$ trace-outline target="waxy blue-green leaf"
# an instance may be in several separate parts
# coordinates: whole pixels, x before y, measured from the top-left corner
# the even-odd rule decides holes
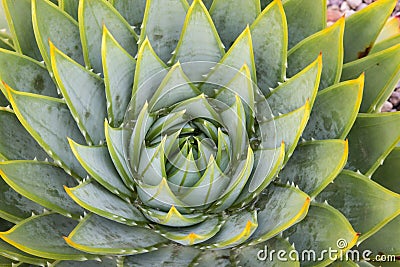
[[[73,152],[77,159],[85,169],[88,173],[93,178],[104,187],[111,192],[123,198],[128,198],[132,196],[132,192],[126,187],[121,178],[116,170],[110,157],[108,150],[106,146],[85,146],[77,144],[73,140],[69,140],[70,145]]]
[[[168,108],[182,101],[198,96],[200,92],[191,82],[184,72],[183,72],[181,64],[178,62],[169,69],[168,73],[163,80],[158,88],[154,93],[149,102],[149,108],[151,112],[153,112],[164,108]]]
[[[322,56],[320,55],[317,60],[316,60],[304,69],[281,85],[274,89],[273,89],[271,93],[267,95],[267,102],[273,114],[275,115],[288,113],[297,109],[304,105],[304,104],[308,99],[312,107],[318,90],[322,68]],[[259,112],[264,112],[260,110]]]
[[[286,75],[286,65],[288,36],[286,19],[281,1],[275,1],[262,11],[262,12],[253,23],[250,28],[253,42],[255,62],[257,70],[257,83],[263,93],[268,93],[268,88],[272,87],[272,88],[276,87],[278,82],[283,82]]]
[[[316,100],[313,106],[308,123],[303,133],[302,137],[310,141],[313,138],[318,140],[331,139],[345,139],[355,121],[361,104],[364,81],[364,76],[362,75],[357,79],[343,82],[334,85],[321,91],[317,94]]]
[[[99,257],[94,260],[89,260],[81,262],[77,261],[55,261],[51,267],[55,266],[60,267],[104,267],[117,266],[118,263],[120,263],[120,257],[103,256],[104,257]]]
[[[102,72],[101,49],[103,28],[105,25],[118,42],[131,56],[135,56],[137,49],[137,43],[136,45],[137,36],[129,24],[108,1],[102,0],[80,0],[79,5],[78,12],[80,36],[82,43],[84,59],[87,67],[93,68],[96,73]]]
[[[114,5],[115,9],[122,15],[129,24],[136,27],[136,28],[140,28],[144,16],[146,4],[147,0],[111,0],[110,2]]]
[[[211,6],[213,1],[214,0],[202,0],[202,1],[208,10]],[[187,1],[189,4],[190,5],[192,4],[194,0],[187,0]]]
[[[44,266],[48,263],[46,262],[50,262],[53,260],[36,257],[27,253],[24,252],[9,244],[2,240],[0,240],[0,256],[4,257],[18,261],[31,264],[34,265]],[[2,265],[0,262],[0,266],[13,266],[11,265]]]
[[[396,112],[394,113],[364,114],[359,114],[348,136],[349,144],[349,156],[346,168],[353,170],[357,170],[369,177],[379,166],[390,152],[400,140],[400,112]],[[391,131],[387,131],[390,127]]]
[[[219,62],[225,52],[224,48],[216,29],[206,7],[204,5],[201,0],[194,0],[188,11],[180,38],[170,63],[175,63],[179,60],[181,63],[190,62],[202,61],[214,63]],[[192,81],[202,81],[202,75],[207,74],[209,70],[209,66],[199,64],[195,69],[189,66],[187,74]],[[186,71],[185,66],[183,69]]]
[[[61,9],[62,9],[75,19],[77,22],[78,18],[78,10],[79,0],[58,0],[58,4]]]
[[[267,192],[260,195],[259,200],[256,204],[259,209],[257,213],[258,223],[257,229],[248,241],[250,245],[261,243],[277,235],[301,220],[306,216],[310,203],[310,197],[300,190],[294,187],[271,184],[268,188]]]
[[[147,253],[137,255],[129,256],[124,259],[124,265],[132,267],[151,267],[159,265],[164,266],[189,266],[192,262],[198,255],[202,251],[192,247],[186,246],[182,246],[174,244],[169,244],[168,246],[162,247],[155,251],[151,251]]]
[[[259,0],[240,1],[228,0],[215,0],[210,8],[209,12],[215,24],[216,28],[220,35],[221,39],[227,49],[230,47],[242,31],[255,20],[261,11],[260,2]]]
[[[86,173],[74,156],[69,147],[67,136],[79,143],[84,143],[85,141],[78,128],[65,102],[59,99],[31,94],[23,92],[17,92],[6,86],[10,101],[19,120],[24,127],[30,134],[50,156],[54,159],[55,163],[64,169],[67,173],[71,173],[75,177],[86,177]]]
[[[391,190],[392,191],[400,194],[400,185],[398,177],[394,174],[400,173],[400,147],[395,147],[391,152],[385,159],[383,165],[379,166],[377,170],[373,174],[372,179],[381,185]]]
[[[224,221],[219,217],[214,217],[206,220],[196,225],[182,228],[169,227],[163,226],[156,226],[157,231],[164,237],[182,245],[187,246],[197,244],[205,241],[211,238],[217,234],[220,230],[224,223]]]
[[[106,190],[101,186],[90,181],[87,181],[76,187],[72,188],[64,187],[70,197],[81,206],[90,211],[101,216],[120,223],[128,225],[134,225],[147,223],[147,221],[140,211],[131,203],[129,199],[125,201]]]
[[[304,129],[309,118],[310,112],[310,105],[308,99],[305,105],[291,112],[260,123],[262,138],[261,148],[266,149],[270,149],[278,147],[283,143],[285,144],[285,163],[289,159],[296,147],[298,141]],[[270,129],[275,129],[276,132],[270,132]]]
[[[311,257],[306,257],[300,258],[302,266],[321,266],[325,266],[334,261],[334,256],[347,255],[344,253],[356,244],[359,234],[354,231],[351,225],[343,215],[337,210],[326,204],[313,203],[310,207],[307,216],[301,221],[285,232],[283,235],[289,237],[289,242],[294,245],[297,251],[313,251],[317,255],[323,257],[318,260],[318,264],[316,265],[311,253]],[[315,232],[311,229],[316,229],[316,227],[320,230],[316,236]],[[326,253],[329,249],[334,250],[330,255]]]
[[[73,201],[66,193],[63,187],[64,185],[72,187],[76,185],[75,179],[67,174],[60,168],[50,163],[47,163],[35,161],[6,161],[4,162],[0,162],[0,174],[7,183],[16,191],[25,197],[49,209],[68,217],[73,217],[78,220],[80,214],[81,214],[85,211]]]
[[[124,130],[121,128],[113,128],[109,125],[107,121],[105,121],[104,126],[107,146],[109,153],[114,165],[120,176],[130,189],[134,190],[134,186],[133,179],[130,175],[130,171],[124,156],[124,147],[123,149],[124,144],[122,140],[124,133],[123,135]]]
[[[359,250],[364,251],[368,250],[372,251],[373,255],[400,255],[400,240],[397,238],[392,238],[400,235],[400,228],[398,227],[400,223],[400,215],[395,218],[384,226],[377,232],[364,241],[359,245]]]
[[[381,0],[372,4],[346,19],[346,25],[344,35],[344,63],[350,62],[365,56],[368,54],[375,41],[395,6],[397,2],[394,0]]]
[[[69,108],[79,128],[89,145],[98,144],[105,139],[104,131],[99,130],[99,125],[102,125],[106,116],[106,101],[103,80],[94,73],[89,71],[74,61],[58,49],[51,43],[50,46],[51,62],[55,78]]]
[[[55,97],[58,97],[57,90],[55,85],[46,68],[38,62],[26,56],[20,55],[20,54],[2,49],[0,49],[0,79],[11,87],[17,90]],[[4,86],[0,85],[1,90],[3,90],[5,96],[7,97],[7,95],[4,91]]]
[[[90,255],[72,248],[63,240],[62,236],[67,236],[74,228],[77,224],[77,221],[58,214],[50,213],[31,217],[19,223],[8,231],[0,233],[0,238],[21,250],[27,253],[40,257],[63,260],[76,260],[80,261],[98,258],[94,255]]]
[[[235,256],[236,263],[237,261],[240,266],[247,267],[263,267],[267,266],[274,267],[300,267],[300,264],[298,260],[298,256],[296,259],[295,249],[288,241],[280,237],[275,237],[277,238],[270,239],[266,241],[252,246],[248,246],[237,249],[238,253]],[[278,252],[279,251],[284,251],[285,253],[282,258],[282,252],[280,256],[274,253],[271,254],[272,251]]]
[[[146,38],[148,38],[157,55],[166,63],[171,58],[172,54],[178,43],[185,20],[186,13],[189,7],[186,0],[171,0],[167,3],[162,0],[150,0],[146,2],[146,8],[144,14],[143,22],[141,28],[141,33],[139,43],[140,46]]]
[[[347,141],[339,140],[324,140],[320,141],[310,141],[299,144],[292,156],[283,169],[279,174],[280,182],[284,183],[289,182],[298,185],[301,190],[312,197],[314,197],[320,193],[329,183],[333,181],[343,168],[346,163],[348,151],[348,145]]]
[[[31,4],[31,0],[22,0],[18,1],[12,0],[3,0],[2,4],[8,23],[13,40],[13,45],[15,49],[18,53],[24,54],[35,59],[40,60],[42,59],[38,46],[35,40],[35,36],[33,32]]]
[[[163,79],[167,73],[167,66],[157,55],[153,49],[148,39],[145,39],[139,49],[135,72],[134,82],[132,94],[132,99],[128,108],[132,110],[128,113],[135,119],[142,109],[146,101],[150,101],[151,98],[161,83]]]
[[[217,234],[210,239],[203,242],[200,246],[204,249],[219,248],[230,248],[235,247],[245,242],[256,230],[258,226],[257,219],[257,211],[250,211],[244,210],[228,216],[226,221]]]
[[[233,262],[231,260],[231,251],[233,250],[227,249],[221,249],[217,250],[203,250],[201,254],[196,257],[192,263],[194,265],[200,267],[207,267],[212,266],[227,267],[232,266]]]
[[[90,214],[85,217],[69,235],[65,240],[71,246],[82,251],[90,253],[106,255],[129,255],[143,253],[155,250],[168,241],[150,229],[142,227],[133,226],[129,226],[115,222],[93,214]]]
[[[357,232],[362,233],[358,241],[361,242],[374,234],[391,220],[400,214],[400,195],[393,192],[381,186],[365,176],[345,169],[334,181],[334,183],[330,185],[317,197],[322,200],[326,200],[334,207],[346,216]],[[365,216],[365,214],[373,214],[373,216]]]
[[[251,87],[256,81],[256,70],[254,58],[252,39],[249,26],[245,28],[245,29],[235,41],[219,63],[211,71],[207,76],[205,83],[200,89],[208,95],[212,95],[214,94],[213,90],[229,83],[232,83],[233,80],[240,75],[245,76],[241,78],[248,78]],[[245,65],[251,74],[246,77],[246,74],[240,73]],[[231,87],[228,88],[234,91],[239,90]]]
[[[343,36],[345,25],[344,18],[340,18],[336,23],[331,26],[308,37],[289,50],[288,55],[288,76],[291,77],[300,71],[314,60],[318,54],[322,53],[322,58],[323,66],[319,88],[323,89],[332,85],[338,82],[341,76],[342,71],[343,49]]]
[[[326,16],[326,12],[327,0],[284,0],[284,10],[286,15],[288,27],[289,39],[289,43],[288,45],[289,49],[293,47],[298,43],[309,36],[324,29],[325,29],[327,20]]]
[[[400,46],[399,44],[381,52],[375,53],[361,59],[348,63],[343,66],[343,71],[341,79],[342,81],[358,77],[360,74],[365,73],[365,83],[364,87],[363,100],[360,108],[360,112],[379,112],[379,109],[383,103],[387,100],[400,78],[400,66],[398,63],[400,60]]]
[[[11,109],[5,108],[0,107],[0,129],[3,129],[0,133],[0,159],[7,160],[24,160],[22,159],[31,160],[35,158],[35,157],[39,160],[45,160],[48,156],[46,153],[32,137],[24,128],[19,121]]]
[[[129,55],[120,45],[104,25],[103,31],[102,48],[102,57],[104,80],[106,90],[107,104],[108,118],[110,124],[116,127],[120,126],[123,121],[127,107],[131,98],[132,89],[136,64],[136,60]]]
[[[49,40],[58,48],[74,60],[80,64],[83,64],[82,46],[79,37],[79,32],[78,23],[71,17],[69,15],[54,4],[47,0],[32,0],[32,17],[35,36],[40,51],[48,69],[51,70],[50,51],[50,47]]]
[[[166,212],[154,209],[142,207],[142,212],[147,219],[158,224],[166,226],[177,227],[185,227],[194,225],[204,221],[208,216],[201,213],[181,214],[173,205],[168,212]]]
[[[371,50],[370,53],[371,54],[375,53],[380,52],[387,49],[400,43],[400,34],[398,34],[398,35],[378,43],[374,44],[374,45]]]
[[[0,217],[10,222],[17,223],[21,221],[26,218],[30,217],[33,213],[38,214],[43,212],[44,207],[26,198],[18,193],[14,190],[2,179],[0,179]]]

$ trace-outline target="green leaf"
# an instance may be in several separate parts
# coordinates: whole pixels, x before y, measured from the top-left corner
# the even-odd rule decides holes
[[[179,60],[181,63],[190,62],[202,61],[214,63],[219,62],[225,52],[223,45],[219,37],[216,29],[206,7],[204,5],[201,0],[194,0],[193,3],[189,9],[185,20],[181,35],[175,51],[171,60],[171,63],[175,63]],[[200,64],[200,66],[196,66],[195,70],[190,69],[190,72],[195,71],[193,75],[187,74],[192,81],[201,81],[202,79],[201,75],[207,74],[209,70],[209,65],[204,66]]]
[[[129,226],[112,221],[93,214],[88,214],[65,239],[69,245],[77,249],[90,253],[106,255],[129,255],[148,252],[156,250],[167,241],[152,230],[143,227]]]
[[[30,217],[33,213],[38,214],[43,212],[44,207],[26,198],[18,193],[14,190],[2,179],[0,179],[0,217],[10,222],[17,223],[26,218]],[[0,230],[5,230],[4,228]]]
[[[379,166],[390,152],[400,140],[400,112],[396,112],[394,113],[364,114],[359,114],[353,127],[350,132],[348,137],[349,141],[349,156],[346,168],[353,170],[357,170],[369,177]],[[388,129],[392,129],[389,132]]]
[[[2,240],[0,240],[0,255],[7,258],[17,261],[23,262],[35,265],[46,266],[47,262],[51,262],[53,260],[47,259],[39,258],[26,253],[9,244]],[[11,265],[6,265],[9,266],[13,266]],[[0,264],[0,266],[4,266],[2,265]]]
[[[211,6],[213,1],[214,0],[202,0],[202,1],[208,10]],[[189,4],[190,6],[193,2],[193,0],[187,0],[187,1]]]
[[[285,0],[284,3],[284,10],[286,15],[288,27],[289,37],[289,49],[293,47],[298,43],[309,36],[326,28],[326,12],[327,0]]]
[[[38,48],[33,31],[32,21],[31,2],[30,0],[22,0],[18,1],[12,0],[3,0],[3,4],[4,12],[8,22],[12,36],[13,41],[13,45],[15,49],[18,53],[24,54],[34,59],[41,60],[42,57]]]
[[[124,130],[121,128],[113,128],[105,121],[104,125],[105,127],[105,133],[107,146],[109,153],[114,165],[120,176],[130,189],[134,190],[134,186],[133,179],[130,175],[130,170],[125,159],[123,146],[124,146],[122,139],[123,139],[123,134]]]
[[[132,267],[151,267],[159,265],[162,266],[190,266],[190,264],[198,255],[201,251],[192,247],[176,245],[177,244],[170,244],[166,247],[162,247],[157,250],[142,254],[131,256],[126,257],[124,260],[124,265]]]
[[[254,151],[254,157],[253,172],[250,177],[250,182],[248,182],[237,199],[236,200],[233,205],[235,207],[239,206],[243,206],[247,204],[264,190],[268,186],[278,173],[281,169],[284,159],[285,151],[285,147],[283,143],[281,146],[275,149],[262,149]],[[269,162],[269,165],[264,163]]]
[[[338,211],[330,206],[325,204],[313,203],[311,206],[305,219],[300,222],[283,234],[287,237],[288,235],[290,243],[294,244],[296,250],[302,252],[306,251],[309,252],[308,257],[303,257],[301,263],[302,266],[324,266],[334,261],[333,259],[342,255],[346,255],[345,252],[356,244],[359,234],[355,232],[350,224],[344,216]],[[319,230],[317,235],[310,229],[319,229]],[[318,257],[318,264],[316,265],[313,256]],[[331,249],[331,255],[325,252]]]
[[[77,261],[55,261],[51,267],[55,266],[60,267],[104,267],[117,266],[118,262],[120,259],[119,257],[103,256],[105,257],[100,257],[94,260],[89,260],[81,262]]]
[[[132,196],[132,192],[126,187],[121,178],[116,170],[110,157],[108,150],[106,146],[86,146],[80,145],[69,139],[70,146],[75,156],[91,177],[92,177],[99,183],[108,190],[124,199]]]
[[[261,148],[265,148],[269,149],[279,147],[283,142],[285,145],[285,163],[289,159],[295,149],[299,139],[307,123],[309,117],[310,111],[310,106],[309,101],[306,101],[306,104],[299,108],[289,113],[264,121],[260,123],[262,138]],[[274,132],[270,132],[271,128],[275,130]]]
[[[81,206],[94,213],[117,222],[128,225],[134,225],[146,223],[147,221],[140,211],[131,203],[129,199],[125,201],[107,191],[102,187],[90,181],[87,181],[76,187],[72,188],[63,187],[70,197]]]
[[[343,49],[343,35],[345,23],[344,22],[344,18],[340,18],[336,23],[331,26],[308,37],[289,50],[288,55],[288,73],[289,77],[293,76],[306,66],[312,62],[318,54],[322,53],[323,65],[319,89],[323,89],[336,83],[339,81],[342,71]]]
[[[392,16],[387,20],[379,34],[374,45],[375,45],[380,42],[384,41],[400,34],[400,30],[399,25],[400,27],[400,21],[398,16]]]
[[[68,196],[63,188],[64,185],[71,186],[75,186],[76,184],[75,180],[70,176],[65,173],[62,169],[52,164],[34,161],[8,161],[4,162],[0,162],[0,173],[4,180],[16,191],[27,198],[49,209],[68,217],[72,217],[78,219],[79,215],[83,213],[83,209],[79,206]]]
[[[343,139],[347,136],[355,121],[361,104],[364,81],[364,75],[361,75],[358,79],[342,82],[318,92],[308,123],[303,133],[302,137],[309,141],[313,138],[318,140],[331,139]]]
[[[262,92],[266,93],[270,87],[275,88],[278,82],[283,82],[286,75],[286,65],[288,36],[286,19],[281,1],[275,1],[262,11],[262,12],[253,23],[250,28],[253,41],[255,64],[257,67],[257,82]]]
[[[59,6],[62,9],[66,12],[76,20],[78,20],[78,10],[79,0],[58,0]]]
[[[203,249],[224,248],[230,248],[235,247],[244,242],[255,232],[258,226],[257,219],[257,212],[255,211],[250,212],[250,211],[243,210],[236,213],[237,214],[228,215],[227,220],[216,235],[202,243],[200,245]]]
[[[144,105],[146,101],[150,101],[151,98],[161,83],[163,79],[167,73],[167,67],[156,54],[151,45],[148,39],[145,39],[139,49],[135,72],[134,82],[132,94],[132,99],[129,105],[128,109],[132,110],[130,113],[134,119],[139,114]]]
[[[367,55],[395,6],[396,1],[392,0],[381,0],[374,3],[346,19],[346,26],[344,34],[344,63],[350,62],[354,60],[358,59]]]
[[[104,81],[106,89],[107,107],[109,122],[116,127],[120,126],[124,119],[125,113],[131,98],[135,67],[136,67],[136,60],[129,55],[120,45],[111,34],[106,27],[103,27],[102,52],[102,58],[104,77]]]
[[[266,266],[275,267],[300,267],[300,264],[298,260],[293,260],[296,256],[293,252],[295,250],[288,241],[282,238],[277,237],[253,246],[248,246],[238,249],[237,255],[235,255],[235,258],[241,266],[246,267],[262,267]],[[284,251],[285,253],[282,259],[278,258],[278,254],[272,253],[272,251],[276,252],[280,251]],[[283,256],[281,254],[279,257]],[[272,258],[270,257],[272,254]]]
[[[261,194],[259,200],[256,204],[259,210],[257,214],[258,222],[258,227],[249,240],[249,245],[254,245],[272,238],[301,220],[305,217],[308,211],[310,203],[310,197],[297,188],[289,186],[285,186],[274,184],[269,186],[267,191]]]
[[[181,214],[173,205],[168,212],[166,212],[154,209],[143,207],[141,209],[146,218],[155,223],[162,225],[174,227],[185,227],[194,225],[204,221],[208,216],[201,213]]]
[[[51,62],[55,77],[67,104],[79,128],[89,145],[98,144],[104,140],[105,136],[103,131],[99,130],[99,125],[102,125],[106,116],[106,101],[103,80],[95,74],[89,71],[75,62],[70,58],[59,50],[51,43],[50,46]]]
[[[77,260],[81,261],[89,259],[96,259],[98,256],[86,254],[71,247],[64,241],[62,237],[68,235],[78,223],[74,220],[52,213],[38,216],[34,216],[19,223],[11,229],[9,231],[0,233],[0,237],[5,241],[25,252],[40,257],[63,260]]]
[[[221,0],[214,0],[209,11],[212,18],[223,42],[226,48],[229,48],[243,30],[255,20],[261,11],[260,2],[259,0],[241,1],[237,1],[231,0],[227,1]]]
[[[400,184],[395,174],[400,172],[400,147],[395,147],[391,152],[385,160],[383,165],[379,166],[377,170],[373,174],[372,179],[381,185],[395,192],[400,194]]]
[[[178,62],[171,67],[158,88],[154,93],[149,103],[149,108],[151,112],[153,112],[164,108],[168,108],[182,101],[198,96],[200,92],[191,82],[184,72],[183,72],[181,64]]]
[[[65,12],[55,5],[47,0],[32,0],[32,17],[35,36],[41,53],[48,69],[51,70],[50,53],[50,47],[49,40],[56,46],[74,60],[83,65],[82,46],[79,37],[78,23]]]
[[[400,67],[398,63],[400,60],[400,45],[396,45],[381,52],[375,53],[363,58],[344,65],[341,80],[345,80],[355,78],[365,71],[365,81],[363,101],[361,105],[360,112],[379,112],[380,107],[389,97],[400,78]]]
[[[0,79],[16,90],[34,93],[44,95],[55,97],[58,97],[57,90],[55,85],[46,68],[38,62],[26,56],[20,55],[20,54],[2,49],[0,49]],[[4,93],[4,88],[1,84],[1,88]],[[6,92],[4,96],[7,96]]]
[[[140,46],[146,38],[148,38],[158,56],[165,62],[171,58],[172,54],[178,43],[179,39],[185,19],[186,13],[188,9],[188,3],[184,0],[171,0],[167,2],[160,0],[148,0],[146,3],[140,38]]]
[[[343,168],[347,161],[348,149],[348,145],[347,141],[337,140],[324,140],[320,141],[311,141],[302,143],[298,145],[293,155],[279,174],[280,181],[284,183],[288,182],[296,184],[303,191],[312,197],[314,197],[320,193],[329,183],[333,181]]]
[[[312,107],[317,93],[321,75],[322,67],[322,56],[320,55],[317,60],[316,60],[304,69],[281,85],[271,91],[271,92],[267,97],[267,101],[271,110],[274,115],[285,114],[300,108],[308,99]]]
[[[398,216],[389,222],[383,227],[373,235],[364,241],[360,244],[358,249],[361,251],[369,250],[372,251],[373,255],[400,255],[400,240],[397,238],[400,234],[400,228],[398,227],[400,222],[400,216]]]
[[[374,182],[367,177],[345,169],[335,180],[333,184],[331,184],[319,195],[319,199],[328,201],[334,207],[346,216],[355,229],[362,234],[358,240],[361,242],[374,234],[391,220],[400,214],[400,195],[393,192],[385,188]],[[368,216],[368,214],[373,214],[373,216]]]
[[[0,107],[0,129],[2,129],[0,132],[0,158],[3,158],[5,160],[13,160],[26,159],[28,160],[36,158],[43,161],[49,156],[46,153],[32,137],[24,128],[19,121],[11,109],[3,108]]]
[[[140,28],[144,16],[146,4],[146,0],[112,0],[113,4],[116,9],[125,19],[129,24],[135,26],[136,28]]]
[[[78,177],[86,177],[86,173],[74,156],[69,147],[67,136],[80,143],[85,143],[84,139],[75,123],[66,104],[61,100],[53,98],[15,91],[7,86],[7,90],[10,101],[19,120],[24,127],[48,154],[54,159],[55,163],[64,169],[68,173]]]
[[[196,244],[201,243],[211,238],[217,234],[220,230],[224,223],[221,217],[214,217],[206,220],[196,225],[182,228],[169,227],[163,226],[156,226],[158,232],[164,237],[182,245],[187,246]]]
[[[137,37],[134,31],[128,23],[109,2],[102,0],[81,0],[79,3],[78,15],[79,21],[80,38],[82,42],[84,59],[87,67],[95,69],[93,70],[98,73],[102,71],[101,50],[103,28],[105,25],[118,42],[131,56],[135,56],[137,49],[137,45],[136,43]]]
[[[192,265],[196,265],[198,267],[207,267],[212,266],[227,267],[232,266],[232,262],[233,263],[230,259],[231,252],[230,248],[225,250],[221,249],[219,250],[203,250],[201,254],[196,257],[192,263]]]

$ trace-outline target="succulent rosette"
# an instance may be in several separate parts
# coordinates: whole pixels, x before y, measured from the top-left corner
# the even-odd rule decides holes
[[[372,256],[384,253],[395,255],[400,253],[399,234],[400,203],[399,170],[400,113],[377,113],[400,78],[400,45],[397,19],[387,20],[397,1],[380,0],[348,18],[326,27],[326,0],[249,1],[123,0],[2,0],[10,34],[0,33],[0,77],[2,81],[0,101],[0,171],[1,265],[24,264],[58,266],[262,266],[369,266],[373,264],[357,259],[342,262],[339,256],[350,250],[370,250]],[[271,256],[266,249],[286,252],[286,262]],[[303,251],[315,251],[316,259],[300,257]],[[327,249],[335,250],[334,254],[324,254]],[[260,258],[260,251],[270,257]]]

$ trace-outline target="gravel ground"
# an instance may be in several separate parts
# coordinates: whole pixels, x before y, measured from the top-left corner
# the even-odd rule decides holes
[[[328,8],[327,17],[328,21],[328,25],[332,24],[337,20],[344,15],[349,16],[354,13],[364,8],[377,0],[327,0]],[[388,100],[384,104],[381,109],[382,112],[391,112],[400,111],[400,81],[396,88]],[[399,0],[394,11],[392,15],[400,16],[400,0]]]

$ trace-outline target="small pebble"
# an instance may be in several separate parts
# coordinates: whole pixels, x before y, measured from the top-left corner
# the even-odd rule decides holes
[[[381,109],[381,112],[388,112],[392,110],[393,108],[393,104],[387,101],[386,100]]]
[[[398,106],[400,103],[400,91],[396,91],[392,93],[390,98],[389,100],[393,105],[394,106]]]
[[[352,10],[349,10],[345,11],[344,15],[345,13],[345,17],[348,17],[355,13],[357,11]]]
[[[340,10],[343,12],[347,11],[351,9],[347,2],[343,2],[340,6]]]
[[[375,1],[373,0],[363,0],[363,2],[367,4],[370,4]]]
[[[362,0],[347,0],[348,5],[352,8],[355,9],[362,3]]]
[[[330,22],[334,22],[341,18],[342,14],[339,10],[338,8],[331,8],[333,9],[328,9],[327,12],[327,20]]]

